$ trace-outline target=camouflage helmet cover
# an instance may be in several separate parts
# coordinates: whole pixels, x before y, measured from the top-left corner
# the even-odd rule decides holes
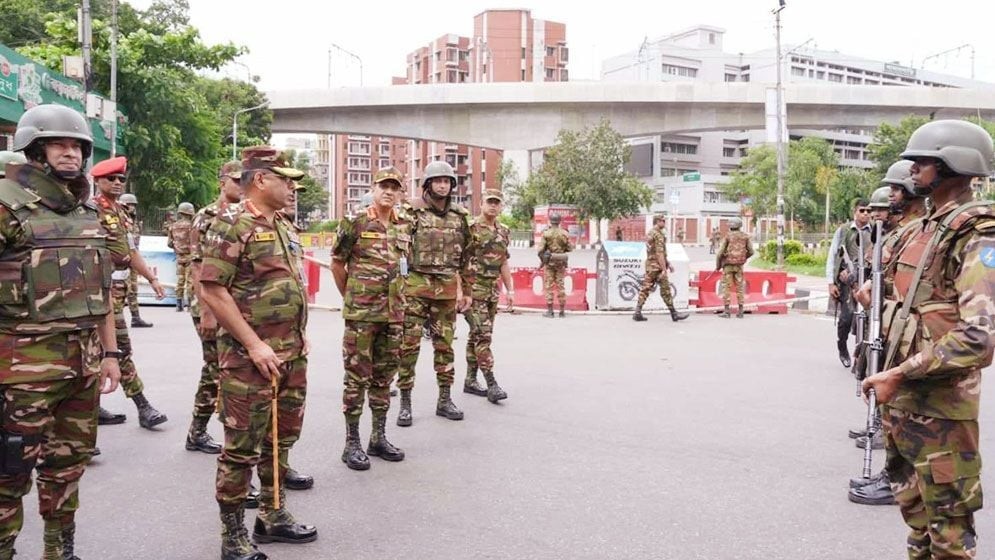
[[[911,134],[905,150],[900,157],[911,160],[921,157],[935,158],[941,161],[955,174],[964,176],[987,177],[992,175],[995,152],[992,138],[984,128],[970,122],[959,120],[936,120],[923,125]]]
[[[195,215],[195,210],[193,204],[187,202],[183,202],[178,205],[177,211],[179,214],[190,215]]]

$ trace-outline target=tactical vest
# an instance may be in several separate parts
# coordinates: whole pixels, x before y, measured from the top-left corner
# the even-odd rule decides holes
[[[89,206],[80,206],[66,214],[59,214],[39,203],[40,198],[11,180],[0,180],[0,204],[11,212],[24,234],[15,245],[9,244],[0,256],[0,330],[10,332],[55,333],[75,331],[94,327],[103,321],[110,310],[111,259],[96,211]]]
[[[747,260],[748,246],[750,242],[749,237],[741,232],[731,232],[727,238],[726,250],[723,256],[723,263],[729,265],[740,265],[745,264]]]
[[[458,210],[450,209],[441,216],[425,208],[417,208],[413,212],[414,229],[411,265],[413,271],[431,274],[450,273],[457,271],[461,265],[463,251],[467,243],[469,230],[465,215]]]
[[[990,202],[953,210],[953,215],[947,230],[941,234],[935,246],[928,256],[921,278],[915,287],[911,302],[903,302],[902,306],[913,303],[909,320],[900,333],[895,333],[898,345],[892,365],[896,365],[922,349],[925,345],[937,340],[957,326],[960,317],[958,301],[959,296],[948,268],[956,263],[948,257],[955,244],[981,221],[995,221],[995,210]],[[914,280],[915,272],[927,250],[936,228],[921,229],[908,240],[895,262],[894,291],[898,297],[905,298]],[[885,317],[886,324],[891,322],[892,317]]]

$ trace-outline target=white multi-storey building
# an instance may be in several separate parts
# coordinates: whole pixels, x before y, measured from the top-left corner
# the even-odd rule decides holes
[[[654,210],[666,210],[694,221],[685,223],[688,242],[702,241],[706,232],[719,221],[708,218],[739,215],[739,202],[726,199],[720,188],[750,147],[766,142],[765,130],[698,133],[630,139],[637,164],[631,169],[658,192]],[[748,54],[731,54],[723,50],[723,28],[700,25],[652,41],[646,40],[637,49],[602,61],[601,79],[616,81],[655,81],[758,82],[775,84],[777,74],[776,49],[772,48]],[[993,84],[922,70],[895,62],[881,62],[803,46],[795,48],[784,46],[782,57],[782,82],[822,82],[835,86],[879,85],[982,88],[995,88]],[[824,138],[832,144],[843,166],[866,168],[874,167],[866,148],[873,139],[873,130],[841,130],[788,130],[791,139],[809,136]]]

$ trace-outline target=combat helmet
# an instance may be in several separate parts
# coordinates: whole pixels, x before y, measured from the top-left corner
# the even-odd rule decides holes
[[[131,204],[137,205],[138,203],[137,197],[131,193],[124,193],[119,197],[118,202],[123,205],[133,205]]]
[[[987,177],[992,175],[995,150],[991,136],[982,127],[966,121],[956,120],[939,120],[927,123],[917,129],[910,137],[906,148],[899,157],[911,160],[922,157],[935,158],[943,162],[949,172],[943,173],[929,185],[916,185],[917,192],[922,195],[928,195],[938,184],[941,177],[955,175],[977,177]]]
[[[7,164],[25,164],[27,161],[23,154],[11,151],[0,151],[0,178],[5,177],[5,168]]]
[[[423,192],[428,192],[431,197],[437,199],[442,199],[447,198],[452,195],[452,190],[456,187],[457,179],[454,171],[451,165],[443,160],[430,162],[426,167],[422,183]],[[450,179],[450,192],[444,196],[437,196],[429,187],[431,180],[438,177],[446,177]]]
[[[872,193],[868,206],[872,209],[890,209],[890,204],[889,199],[891,188],[890,186],[881,186]]]
[[[729,228],[733,230],[740,230],[743,225],[741,218],[735,217],[729,220]]]
[[[86,163],[92,153],[93,138],[87,120],[78,112],[68,107],[55,104],[44,104],[30,108],[20,117],[16,129],[12,146],[12,150],[23,152],[28,159],[41,162],[48,168],[48,164],[40,146],[45,139],[66,138],[80,140],[82,156],[81,169],[70,176],[65,173],[47,170],[51,174],[63,180],[75,179],[82,176]]]
[[[893,186],[903,189],[907,197],[917,197],[922,196],[915,192],[915,184],[911,177],[911,168],[914,163],[910,160],[900,160],[891,165],[888,169],[885,176],[882,180],[882,184]]]
[[[195,210],[193,204],[187,202],[183,202],[178,205],[177,212],[180,214],[189,215],[191,216],[195,214]]]
[[[558,214],[554,214],[549,217],[549,220],[550,224],[556,226],[560,224],[562,220],[562,216]]]

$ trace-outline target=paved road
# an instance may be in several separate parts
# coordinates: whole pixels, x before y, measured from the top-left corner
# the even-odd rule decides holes
[[[904,530],[897,508],[856,506],[845,499],[846,479],[858,473],[862,456],[845,434],[865,413],[852,380],[834,357],[831,320],[813,315],[751,316],[742,321],[703,316],[678,324],[656,317],[640,325],[623,316],[579,316],[550,320],[531,315],[499,316],[495,343],[499,378],[511,396],[501,407],[459,392],[456,400],[466,413],[465,422],[451,422],[433,415],[435,390],[425,346],[414,396],[415,426],[403,429],[390,425],[389,437],[408,454],[404,463],[388,464],[376,459],[365,474],[348,470],[339,460],[345,432],[341,411],[340,314],[315,311],[309,330],[314,344],[304,436],[292,454],[292,465],[315,476],[315,489],[289,495],[290,506],[301,520],[319,525],[320,539],[308,545],[266,545],[270,559],[292,560],[323,558],[500,559],[791,559],[903,558]],[[101,429],[102,454],[83,479],[77,552],[86,560],[170,559],[197,560],[218,558],[220,526],[213,494],[215,458],[182,449],[199,365],[198,345],[188,316],[162,307],[143,312],[157,326],[134,332],[138,363],[150,399],[171,417],[158,434],[138,428],[131,404],[118,392],[104,401],[109,409],[129,412],[128,423]],[[39,557],[41,527],[33,493],[18,548],[26,558]],[[991,557],[995,519],[988,509],[978,517],[983,557]],[[983,410],[983,450],[991,462],[993,414],[989,406]],[[464,371],[462,346],[457,348],[458,379]],[[989,489],[995,484],[989,468],[984,479]],[[459,344],[466,341],[465,325],[460,325]],[[368,417],[363,418],[363,438],[369,433]],[[213,421],[210,430],[219,438],[220,426]]]

